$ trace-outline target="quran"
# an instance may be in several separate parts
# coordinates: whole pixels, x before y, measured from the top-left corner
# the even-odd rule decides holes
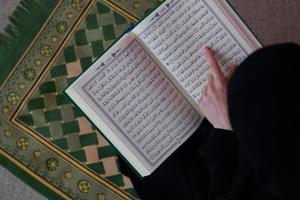
[[[85,71],[66,91],[69,96],[118,151],[141,176],[148,176],[197,130],[204,118],[199,109],[198,102],[206,85],[206,78],[210,71],[203,53],[203,48],[207,46],[213,49],[223,72],[227,73],[232,65],[238,65],[251,53],[261,47],[260,43],[235,12],[227,1],[223,0],[167,0],[158,7],[137,25],[128,31]]]

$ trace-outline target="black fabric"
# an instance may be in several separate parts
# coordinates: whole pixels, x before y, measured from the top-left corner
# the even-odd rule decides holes
[[[181,200],[206,199],[209,189],[210,174],[202,158],[198,152],[199,146],[202,146],[201,141],[205,140],[206,135],[205,132],[212,127],[210,125],[207,121],[205,121],[198,130],[156,170],[149,176],[142,178],[137,175],[135,171],[131,169],[125,161],[121,157],[119,158],[120,168],[124,174],[130,177],[138,194],[142,200],[164,200],[162,199],[171,200]]]
[[[158,200],[162,199],[173,200],[273,200],[290,200],[300,199],[300,149],[299,132],[297,124],[300,102],[298,97],[300,76],[300,46],[293,44],[285,44],[266,47],[250,55],[238,68],[229,82],[228,95],[229,113],[234,132],[217,129],[213,129],[206,120],[194,135],[186,142],[150,176],[143,179],[139,178],[128,166],[125,162],[121,162],[120,167],[123,172],[131,178],[138,193],[142,200]]]
[[[300,192],[298,191],[300,187],[299,180],[300,176],[299,172],[300,166],[299,130],[297,123],[299,116],[299,98],[297,94],[299,91],[300,59],[300,46],[293,44],[284,44],[267,47],[257,51],[246,59],[237,70],[229,82],[228,95],[229,110],[230,120],[234,130],[240,141],[240,145],[249,161],[255,173],[255,180],[262,189],[278,199],[300,199]]]
[[[208,167],[211,177],[210,181],[210,185],[208,193],[208,199],[216,199],[227,198],[228,194],[230,190],[233,177],[237,167],[238,147],[239,147],[237,138],[235,136],[232,131],[227,131],[219,129],[212,129],[211,131],[204,133],[206,136],[202,146],[200,150],[199,149],[199,154],[203,157],[207,167]]]

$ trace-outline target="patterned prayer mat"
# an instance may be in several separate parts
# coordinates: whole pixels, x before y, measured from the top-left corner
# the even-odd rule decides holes
[[[32,187],[50,199],[93,199],[104,200],[131,199],[138,198],[129,179],[120,173],[115,150],[87,119],[79,109],[69,100],[64,91],[71,83],[125,31],[160,2],[156,0],[54,0],[49,1],[23,0],[20,5],[14,13],[5,34],[0,34],[0,163]]]

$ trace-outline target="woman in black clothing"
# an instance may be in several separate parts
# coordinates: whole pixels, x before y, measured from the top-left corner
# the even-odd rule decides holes
[[[191,200],[195,199],[224,200],[261,200],[300,200],[300,144],[297,120],[300,114],[299,86],[300,76],[300,47],[295,44],[283,44],[263,48],[250,55],[235,71],[229,80],[223,74],[211,50],[206,47],[205,52],[212,73],[208,78],[208,85],[202,97],[198,102],[201,110],[213,127],[210,129],[208,125],[202,125],[192,137],[151,176],[141,180],[134,175],[125,165],[121,163],[121,169],[130,176],[141,199],[184,199]]]
[[[217,188],[210,191],[210,199],[217,199],[221,196],[226,199],[300,199],[300,168],[299,129],[296,123],[300,113],[299,108],[300,104],[298,92],[300,92],[299,85],[300,66],[299,62],[300,54],[300,47],[293,44],[286,44],[273,46],[259,50],[247,58],[236,70],[229,82],[227,91],[227,82],[210,50],[206,48],[206,53],[212,73],[209,79],[208,87],[200,102],[200,108],[215,128],[213,137],[219,145],[208,147],[205,152],[216,151],[212,162],[215,162],[215,169],[212,173],[219,174],[225,178],[216,177]],[[218,156],[226,157],[237,156],[236,164],[231,163],[225,164],[226,160],[218,167]],[[238,155],[233,152],[221,155],[229,145],[237,146]],[[228,174],[221,174],[225,171],[216,172],[219,167],[233,169],[227,169]],[[223,137],[232,138],[230,144],[223,143]],[[225,191],[226,186],[231,185]]]

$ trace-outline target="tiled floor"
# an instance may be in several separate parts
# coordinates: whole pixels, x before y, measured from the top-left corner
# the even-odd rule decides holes
[[[265,45],[276,43],[287,42],[291,41],[300,43],[300,24],[299,20],[300,14],[300,1],[298,0],[229,0],[249,26],[262,42]],[[30,200],[44,199],[43,197],[15,177],[0,165],[0,200],[13,200],[17,199]],[[0,0],[0,32],[4,28],[7,22],[7,18],[20,0]]]

